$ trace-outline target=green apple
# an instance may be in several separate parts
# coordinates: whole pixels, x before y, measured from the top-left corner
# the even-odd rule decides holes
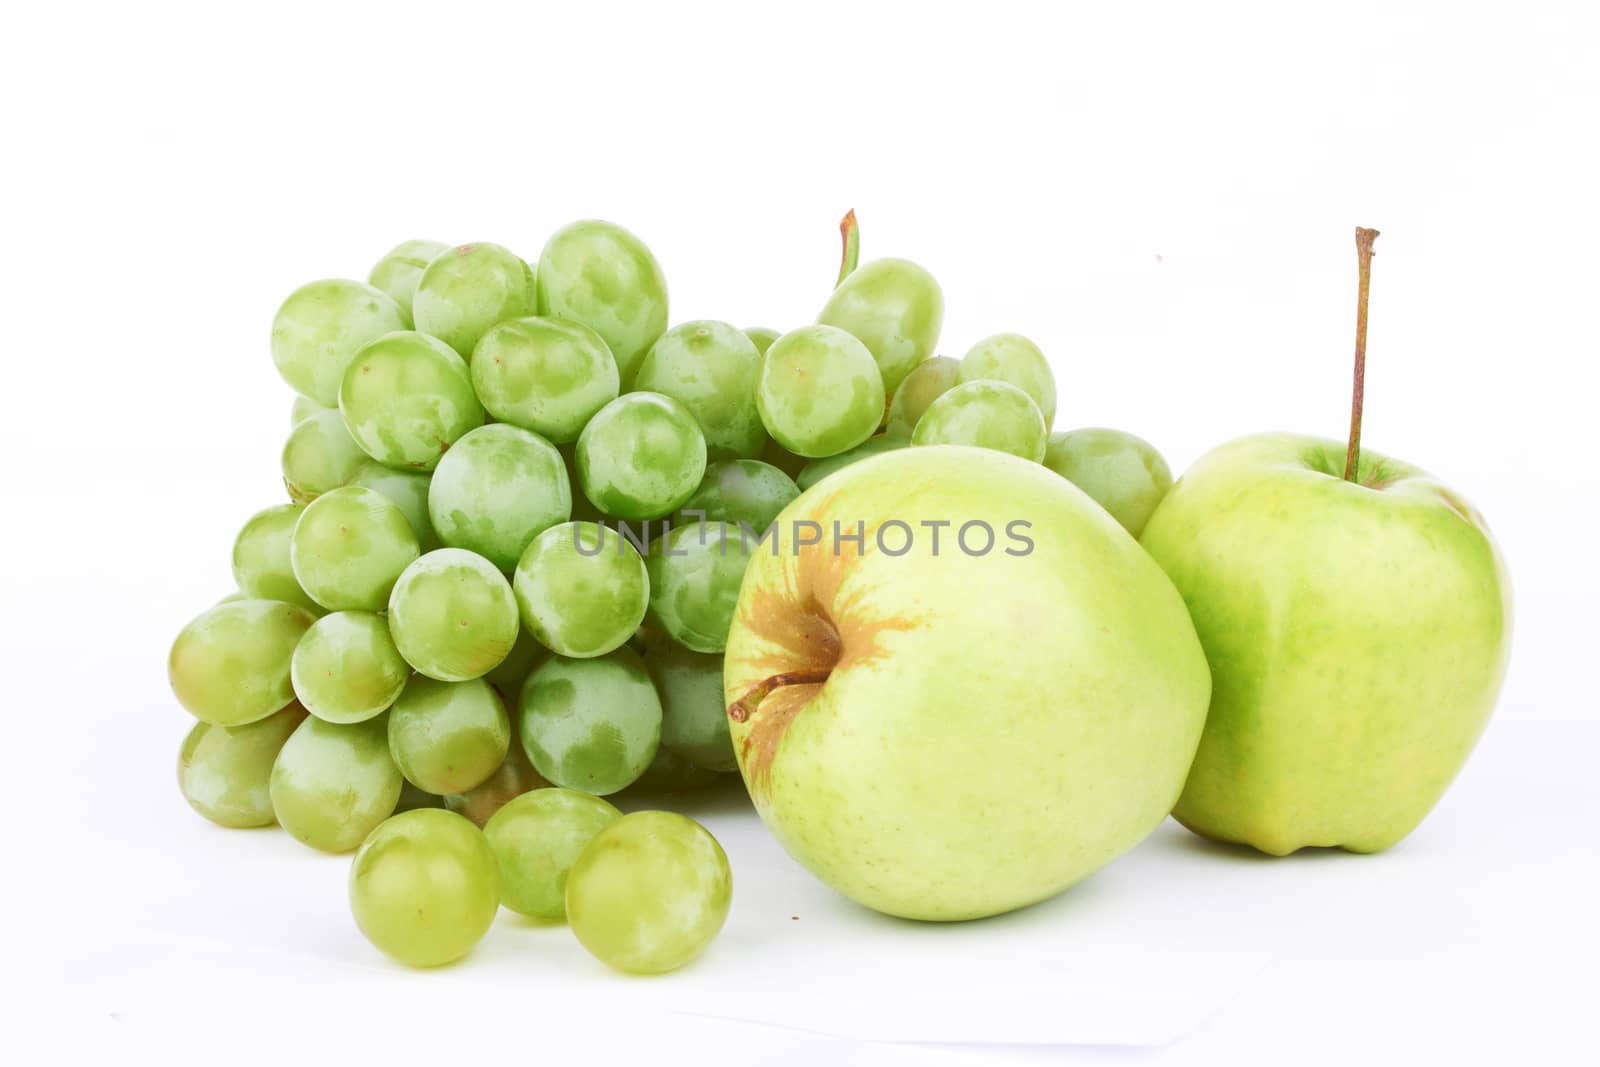
[[[953,445],[886,452],[840,471],[794,500],[775,521],[776,541],[755,551],[744,579],[726,652],[724,679],[735,757],[758,811],[785,849],[821,879],[862,904],[893,915],[932,920],[963,920],[1005,912],[1052,896],[1131,848],[1163,820],[1179,794],[1202,729],[1211,683],[1193,626],[1172,583],[1117,523],[1078,489],[1043,466],[995,451]]]

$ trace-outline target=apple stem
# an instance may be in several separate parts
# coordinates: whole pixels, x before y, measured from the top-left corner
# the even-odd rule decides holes
[[[728,715],[732,721],[742,723],[746,721],[764,699],[778,688],[795,685],[821,684],[827,680],[831,672],[831,668],[813,668],[776,674],[756,684],[728,708]]]
[[[850,209],[841,220],[839,226],[842,242],[842,254],[840,271],[836,283],[836,287],[844,281],[856,268],[859,262],[860,244],[859,229],[853,209]]]
[[[1355,354],[1351,415],[1344,479],[1352,483],[1358,480],[1361,428],[1363,411],[1365,364],[1369,298],[1373,244],[1379,234],[1378,230],[1356,227],[1355,236],[1358,258],[1358,293]]]

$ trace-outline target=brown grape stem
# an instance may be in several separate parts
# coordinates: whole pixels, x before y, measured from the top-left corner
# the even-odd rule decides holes
[[[1358,293],[1356,335],[1351,417],[1344,476],[1344,480],[1354,482],[1358,480],[1361,428],[1363,412],[1365,364],[1369,298],[1373,244],[1380,232],[1376,230],[1357,227],[1355,233],[1358,261]]]
[[[836,287],[844,281],[856,268],[859,262],[860,246],[859,228],[852,208],[841,220],[839,226],[842,243],[841,267],[836,283]]]
[[[821,684],[827,680],[831,672],[830,668],[812,668],[781,673],[771,676],[756,684],[728,708],[728,715],[732,721],[742,723],[748,720],[764,699],[777,689],[788,686]]]

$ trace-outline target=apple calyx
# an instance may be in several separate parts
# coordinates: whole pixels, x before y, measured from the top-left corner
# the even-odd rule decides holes
[[[766,697],[779,688],[796,685],[815,685],[825,683],[831,673],[831,668],[812,668],[779,673],[765,679],[753,686],[738,700],[729,706],[728,715],[733,722],[745,723]]]
[[[1371,269],[1371,261],[1374,254],[1373,243],[1380,233],[1376,229],[1357,227],[1355,233],[1358,262],[1358,294],[1351,419],[1343,480],[1351,482],[1358,481],[1361,426],[1363,412],[1365,361]]]
[[[854,211],[850,209],[840,221],[839,226],[842,243],[841,265],[836,284],[836,288],[855,270],[859,262],[860,246],[859,230]]]

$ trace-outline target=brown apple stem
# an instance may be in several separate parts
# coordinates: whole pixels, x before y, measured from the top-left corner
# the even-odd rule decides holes
[[[1358,296],[1354,371],[1351,416],[1344,479],[1354,483],[1358,478],[1361,428],[1363,411],[1365,363],[1370,283],[1374,241],[1380,235],[1378,230],[1357,227],[1355,233],[1358,261]]]
[[[765,698],[778,688],[796,685],[821,684],[827,680],[831,672],[831,668],[813,668],[780,673],[765,679],[754,686],[728,708],[729,718],[735,722],[745,723]]]
[[[860,244],[859,230],[853,208],[841,220],[839,226],[842,242],[842,254],[840,271],[836,283],[836,287],[844,281],[856,268],[859,262]]]

